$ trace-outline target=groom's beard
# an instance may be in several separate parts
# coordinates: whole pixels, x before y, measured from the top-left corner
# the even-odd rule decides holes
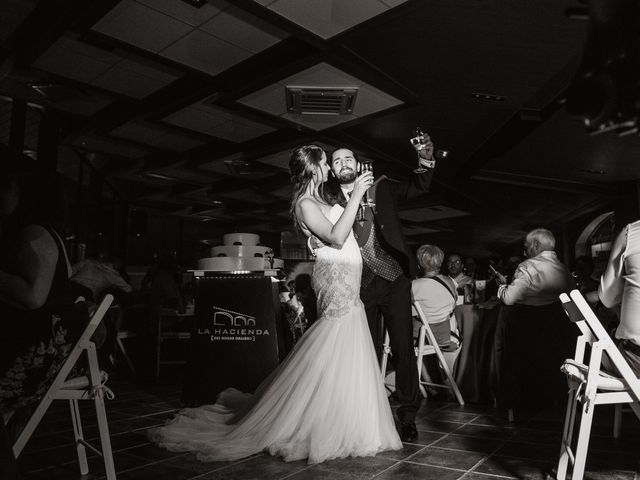
[[[357,174],[355,171],[349,168],[344,168],[339,172],[335,174],[339,184],[349,184],[355,181]]]

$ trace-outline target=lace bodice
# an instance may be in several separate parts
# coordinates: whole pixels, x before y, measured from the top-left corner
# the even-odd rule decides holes
[[[350,309],[360,301],[360,284],[362,269],[362,261],[358,244],[351,232],[343,245],[340,249],[329,246],[324,246],[316,250],[316,260],[312,277],[313,287],[318,300],[318,318],[325,317],[336,320],[349,315]],[[340,217],[344,208],[337,204],[332,207],[328,218],[334,224]]]

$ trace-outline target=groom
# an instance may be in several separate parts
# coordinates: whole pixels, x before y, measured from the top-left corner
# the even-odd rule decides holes
[[[395,206],[396,202],[427,192],[433,175],[433,145],[428,136],[424,135],[422,146],[418,151],[421,166],[427,169],[421,173],[416,173],[410,182],[403,183],[392,181],[382,177],[369,189],[369,196],[375,207],[364,207],[364,220],[356,221],[353,228],[354,234],[360,247],[363,260],[363,270],[360,296],[364,304],[370,329],[377,349],[382,342],[378,337],[378,318],[381,313],[389,333],[391,350],[396,364],[396,395],[400,404],[397,413],[400,423],[400,436],[403,441],[414,441],[418,435],[415,423],[415,418],[421,399],[419,392],[416,359],[414,350],[411,305],[411,279],[415,277],[417,270],[414,257],[406,242]],[[331,172],[327,186],[329,200],[344,205],[354,186],[355,179],[360,169],[360,165],[354,152],[346,148],[339,148],[332,153]]]

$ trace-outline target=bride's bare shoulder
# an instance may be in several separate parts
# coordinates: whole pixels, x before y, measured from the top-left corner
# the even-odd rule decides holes
[[[319,214],[327,218],[332,207],[310,196],[306,196],[299,199],[296,205],[295,210],[297,215],[301,218],[307,215],[317,216],[319,212]]]

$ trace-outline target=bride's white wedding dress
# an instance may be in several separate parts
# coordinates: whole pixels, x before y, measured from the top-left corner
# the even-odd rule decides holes
[[[242,394],[236,390],[227,390],[218,397],[217,404],[185,409],[165,426],[152,430],[149,435],[152,441],[169,450],[195,452],[201,461],[235,460],[266,450],[271,454],[282,456],[287,462],[307,458],[310,464],[349,456],[371,456],[385,450],[403,448],[396,430],[380,373],[363,306],[359,295],[362,262],[358,245],[351,233],[341,250],[328,247],[318,249],[312,279],[318,303],[318,320],[302,337],[281,365],[261,384],[253,395]],[[344,209],[336,204],[330,211],[329,220],[335,223]]]

